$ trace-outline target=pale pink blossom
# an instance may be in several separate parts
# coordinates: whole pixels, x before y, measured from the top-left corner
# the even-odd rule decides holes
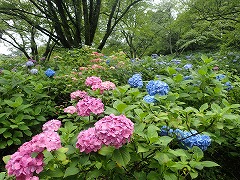
[[[101,99],[89,97],[87,97],[83,99],[78,102],[76,106],[77,112],[79,116],[89,116],[91,112],[92,113],[98,115],[96,114],[101,114],[104,110],[104,105],[101,100]]]
[[[90,60],[90,62],[98,63],[102,61],[100,58],[98,58]]]
[[[86,67],[79,67],[79,70],[84,71],[84,70],[88,70],[88,68]]]
[[[90,86],[91,86],[101,83],[102,81],[100,77],[92,76],[91,77],[87,77],[86,82],[85,80],[85,85]]]
[[[97,138],[103,142],[103,144],[108,145],[114,146],[115,148],[119,148],[128,141],[130,141],[130,139],[133,133],[134,129],[134,123],[129,119],[124,116],[125,115],[115,116],[114,114],[110,114],[112,115],[106,116],[97,122],[95,124],[95,131]]]
[[[95,90],[100,89],[100,93],[102,94],[105,90],[112,90],[116,88],[116,85],[113,83],[109,81],[107,81],[100,83],[92,86],[92,88],[91,86],[92,90]]]
[[[74,92],[73,92],[70,94],[71,100],[75,100],[73,99],[78,100],[79,100],[80,97],[81,99],[87,96],[87,92],[78,90]]]
[[[96,137],[95,132],[95,128],[90,128],[87,130],[81,131],[78,136],[77,139],[76,147],[80,149],[80,153],[81,152],[89,153],[93,151],[95,152],[102,148],[102,142]]]
[[[64,108],[64,112],[67,113],[73,114],[77,112],[77,111],[76,107],[72,106],[68,106],[67,108]]]
[[[59,129],[61,125],[61,121],[54,119],[52,120],[51,120],[45,123],[42,128],[43,131],[58,131],[58,129]]]

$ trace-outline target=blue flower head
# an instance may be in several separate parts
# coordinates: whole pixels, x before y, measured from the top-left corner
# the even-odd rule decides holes
[[[220,81],[226,77],[225,75],[221,74],[219,75],[218,76],[217,74],[216,79]]]
[[[27,67],[35,66],[33,65],[35,64],[31,61],[27,61],[26,64]]]
[[[190,76],[184,76],[184,80],[189,80],[193,78]]]
[[[170,61],[178,65],[179,64],[181,63],[181,60],[175,59],[173,59]]]
[[[228,91],[232,89],[233,87],[229,81],[227,82],[223,85],[227,87],[225,89]]]
[[[183,68],[187,69],[191,69],[192,68],[192,64],[187,64],[183,66],[185,67]]]
[[[159,135],[162,136],[172,136],[173,132],[174,132],[173,129],[172,129],[167,126],[162,126],[162,129],[161,127]]]
[[[159,56],[157,54],[153,54],[151,55],[152,59],[157,59]]]
[[[165,82],[158,80],[155,81],[151,80],[151,82],[150,80],[146,86],[147,90],[147,91],[150,96],[154,96],[154,95],[158,94],[162,96],[168,94],[170,88],[169,88],[168,84],[165,83]]]
[[[31,69],[30,72],[32,74],[37,74],[38,73],[38,69]]]
[[[55,71],[50,68],[49,68],[45,71],[45,75],[48,77],[51,77],[55,75]]]
[[[109,65],[110,64],[110,60],[108,60],[110,59],[106,60],[106,64]]]
[[[152,103],[156,102],[156,98],[155,100],[154,96],[146,95],[143,99],[144,101],[148,103]]]
[[[183,69],[181,68],[175,68],[175,70],[180,71]]]
[[[128,83],[131,87],[136,88],[140,88],[144,85],[143,84],[142,78],[140,74],[134,74],[130,79],[129,77]]]

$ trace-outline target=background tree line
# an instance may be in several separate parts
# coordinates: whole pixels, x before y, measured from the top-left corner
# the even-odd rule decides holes
[[[240,7],[238,0],[175,0],[173,1],[163,0],[158,4],[152,4],[152,0],[45,0],[0,0],[0,39],[10,44],[21,52],[28,58],[33,58],[37,60],[41,57],[48,57],[54,47],[58,46],[70,49],[73,48],[80,48],[84,45],[92,46],[104,52],[116,51],[120,49],[125,51],[130,58],[140,57],[154,53],[163,54],[179,54],[185,51],[206,50],[225,50],[234,48],[239,51],[240,33],[239,17]],[[41,52],[39,56],[39,45],[37,39],[45,44],[40,48]]]

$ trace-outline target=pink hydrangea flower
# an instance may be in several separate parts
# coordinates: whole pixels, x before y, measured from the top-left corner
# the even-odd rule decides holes
[[[33,137],[31,141],[36,148],[38,147],[44,149],[46,148],[49,152],[50,151],[56,150],[62,147],[61,144],[61,142],[60,137],[58,133],[53,131],[45,131]]]
[[[100,84],[102,81],[100,77],[92,76],[91,77],[87,77],[86,81],[85,82],[86,85],[88,86],[92,86],[98,84]]]
[[[130,141],[130,139],[133,133],[134,129],[134,123],[129,119],[124,116],[125,115],[115,116],[114,114],[110,114],[112,115],[106,116],[97,122],[95,124],[95,131],[97,138],[103,142],[103,144],[108,145],[114,146],[115,148],[119,148],[128,141]]]
[[[101,100],[101,99],[89,97],[87,97],[83,99],[78,102],[76,106],[77,112],[79,116],[89,116],[91,112],[92,113],[93,113],[97,115],[97,114],[101,114],[104,110],[104,105]]]
[[[89,153],[93,151],[95,152],[102,148],[102,142],[96,137],[95,132],[95,128],[90,128],[87,130],[81,131],[78,136],[77,139],[76,147],[80,149],[80,153],[81,152]]]
[[[35,171],[38,175],[43,169],[43,154],[41,153],[38,154],[35,158],[31,157],[31,154],[27,152],[20,152],[18,151],[13,154],[8,162],[5,166],[8,172],[8,175],[15,175],[17,180],[32,180],[36,179],[36,176],[32,176]]]
[[[72,106],[68,106],[67,108],[64,108],[64,112],[67,113],[73,114],[77,112],[77,111],[76,107]]]
[[[58,129],[59,129],[61,125],[61,121],[53,119],[54,120],[51,120],[45,123],[42,128],[43,131],[58,131]]]
[[[78,90],[74,92],[73,92],[70,94],[71,100],[75,100],[73,99],[78,100],[80,97],[81,99],[87,96],[87,92]]]
[[[103,82],[99,84],[93,85],[92,88],[91,86],[92,90],[96,91],[94,90],[100,89],[100,93],[102,94],[105,90],[112,90],[116,88],[116,85],[113,83],[109,81],[104,81],[106,82]]]

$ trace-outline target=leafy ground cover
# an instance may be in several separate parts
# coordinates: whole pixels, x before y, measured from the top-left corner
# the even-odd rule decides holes
[[[68,51],[56,51],[53,58],[48,61],[44,59],[37,61],[33,60],[17,59],[5,61],[1,60],[0,89],[0,123],[1,155],[2,159],[0,179],[133,179],[237,179],[239,175],[237,169],[238,165],[240,140],[239,95],[240,90],[239,67],[240,59],[238,53],[218,54],[205,54],[198,53],[177,57],[154,55],[140,59],[128,59],[123,52],[116,52],[109,56],[96,52],[93,48],[86,47],[79,50],[75,49]]]

